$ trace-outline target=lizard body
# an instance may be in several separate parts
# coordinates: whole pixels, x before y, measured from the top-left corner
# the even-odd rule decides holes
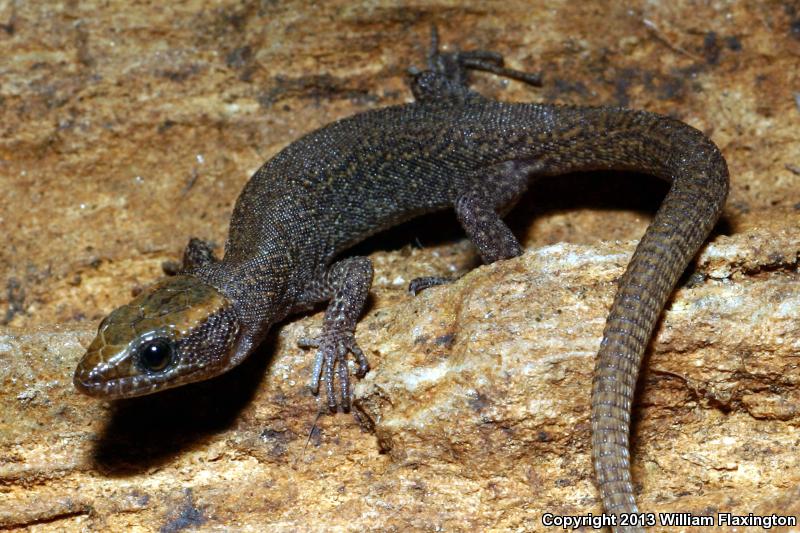
[[[372,281],[372,267],[368,257],[340,257],[345,250],[374,233],[424,213],[453,208],[485,263],[520,255],[522,248],[501,218],[525,191],[531,177],[597,169],[631,170],[656,176],[672,183],[669,192],[641,240],[622,278],[608,317],[596,363],[592,394],[592,436],[593,460],[604,506],[609,513],[637,513],[631,482],[628,443],[633,395],[643,354],[659,316],[678,279],[718,219],[728,191],[728,168],[718,148],[702,133],[679,121],[651,113],[611,107],[577,107],[495,101],[470,90],[466,81],[467,69],[486,70],[531,82],[533,78],[501,67],[502,57],[485,51],[438,53],[435,37],[428,70],[416,73],[411,84],[415,102],[356,114],[303,136],[263,165],[248,182],[234,207],[224,257],[218,261],[204,243],[193,239],[184,254],[184,271],[163,280],[105,318],[75,374],[75,387],[90,395],[110,399],[142,395],[221,374],[240,363],[266,335],[270,327],[292,313],[328,302],[322,334],[301,344],[318,348],[311,383],[315,393],[324,380],[329,408],[349,410],[350,392],[346,355],[356,356],[358,377],[367,373],[368,363],[353,335]],[[415,290],[441,282],[437,278],[412,281]],[[334,378],[340,381],[340,399],[336,401]],[[640,531],[636,526],[618,531]]]

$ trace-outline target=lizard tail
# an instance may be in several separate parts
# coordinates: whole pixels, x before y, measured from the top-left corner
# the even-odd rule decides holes
[[[630,473],[629,438],[632,403],[642,358],[657,321],[680,276],[707,237],[720,215],[729,188],[727,164],[716,145],[700,132],[682,122],[639,111],[626,111],[616,114],[598,111],[577,118],[581,139],[574,143],[575,152],[554,165],[600,169],[646,168],[653,174],[671,181],[671,187],[656,215],[639,243],[625,272],[619,281],[618,290],[610,310],[596,362],[592,391],[592,457],[604,508],[619,517],[619,513],[637,513]],[[629,526],[618,526],[615,531],[643,531],[635,522]],[[569,107],[562,112],[570,114]]]
[[[662,166],[661,172],[670,174],[672,185],[653,221],[647,229],[618,285],[618,289],[607,319],[595,368],[592,391],[592,453],[594,466],[605,509],[610,513],[637,513],[631,480],[629,453],[629,437],[632,402],[643,355],[658,319],[679,278],[706,239],[719,216],[728,193],[728,172],[726,163],[717,147],[697,130],[677,121],[652,125],[671,146],[667,158],[657,143],[642,142],[642,155],[652,157],[651,164]],[[635,522],[629,527],[619,526],[618,531],[640,531]],[[653,115],[637,113],[641,118]]]

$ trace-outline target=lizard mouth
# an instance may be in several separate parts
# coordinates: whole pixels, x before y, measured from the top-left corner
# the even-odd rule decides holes
[[[77,390],[84,394],[94,397],[105,396],[108,383],[100,383],[93,381],[84,373],[76,372],[73,379],[73,384]]]
[[[110,398],[112,399],[122,397],[125,395],[124,387],[120,380],[101,382],[96,382],[89,378],[76,373],[73,380],[74,387],[82,393],[92,397],[103,398]]]
[[[76,389],[82,393],[92,397],[107,399],[111,400],[141,396],[162,388],[169,379],[166,375],[160,380],[161,376],[142,376],[138,375],[105,380],[98,380],[96,371],[79,367],[74,374],[73,383]]]

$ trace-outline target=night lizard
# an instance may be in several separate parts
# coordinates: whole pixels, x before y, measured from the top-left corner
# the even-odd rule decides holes
[[[192,238],[184,253],[183,270],[150,286],[128,304],[113,311],[99,324],[98,333],[75,371],[74,383],[78,390],[97,398],[116,399],[147,394],[220,375],[242,362],[266,336],[271,326],[292,314],[327,302],[321,336],[300,341],[303,346],[317,348],[310,384],[315,394],[323,381],[330,410],[350,408],[348,354],[354,355],[356,376],[363,377],[370,367],[353,334],[371,285],[373,270],[369,257],[342,257],[342,252],[375,233],[427,212],[452,208],[485,264],[518,256],[523,248],[501,218],[527,189],[530,178],[601,169],[636,171],[669,181],[670,189],[622,275],[608,316],[596,362],[591,399],[592,457],[603,506],[609,514],[637,513],[631,480],[628,444],[633,395],[643,353],[670,292],[720,216],[730,186],[726,162],[715,144],[699,131],[677,120],[652,113],[615,107],[584,107],[498,102],[470,90],[467,77],[469,70],[483,70],[533,83],[536,77],[503,67],[503,56],[486,50],[439,52],[435,30],[427,69],[412,73],[413,102],[360,113],[327,125],[296,140],[263,165],[248,181],[234,206],[223,259],[217,259],[206,243]],[[410,283],[413,292],[444,281],[439,278],[421,278]],[[617,527],[617,531],[641,531],[637,525]]]

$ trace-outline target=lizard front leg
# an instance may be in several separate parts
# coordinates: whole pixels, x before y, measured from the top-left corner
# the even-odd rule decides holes
[[[205,241],[196,237],[192,237],[185,248],[181,264],[174,261],[167,261],[162,264],[162,269],[165,275],[170,276],[174,276],[180,273],[190,273],[200,268],[218,261],[213,250],[214,246],[209,241]]]
[[[317,303],[329,301],[325,314],[322,333],[318,337],[299,339],[298,345],[304,348],[315,347],[317,352],[313,367],[310,387],[314,395],[318,393],[321,380],[324,376],[328,408],[334,413],[337,409],[337,404],[334,385],[335,374],[338,374],[342,410],[347,413],[350,408],[350,387],[347,360],[348,353],[352,353],[358,365],[356,377],[363,377],[369,369],[368,361],[355,340],[354,331],[367,299],[373,276],[372,262],[367,257],[350,257],[337,262],[330,267],[322,278],[308,287],[296,305],[297,310],[310,307]]]

